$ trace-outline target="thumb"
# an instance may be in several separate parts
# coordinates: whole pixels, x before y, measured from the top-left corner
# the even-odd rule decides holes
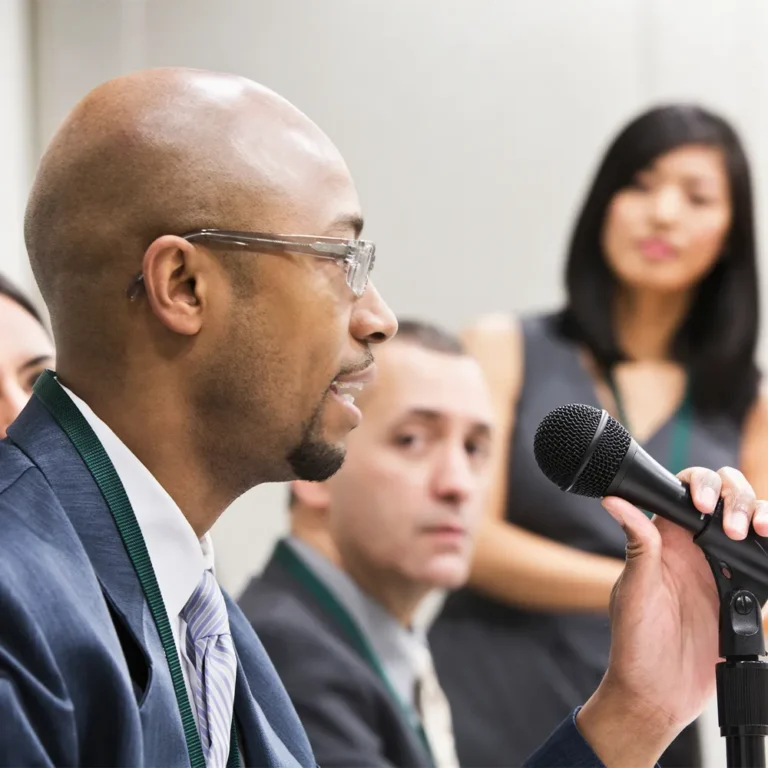
[[[658,578],[661,572],[662,543],[660,534],[655,524],[639,509],[625,500],[615,497],[605,497],[602,502],[603,506],[622,527],[627,537],[625,578],[645,580]]]

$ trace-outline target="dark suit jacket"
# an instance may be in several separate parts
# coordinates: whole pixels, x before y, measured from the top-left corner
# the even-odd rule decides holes
[[[102,495],[72,444],[35,396],[9,432],[10,440],[0,442],[0,765],[133,766],[181,766],[189,764],[184,735],[168,667],[157,632],[136,575]],[[239,659],[234,708],[247,764],[261,766],[315,766],[311,749],[295,712],[265,652],[241,611],[226,597],[232,634]]]
[[[428,754],[387,689],[349,640],[333,618],[329,616],[303,584],[273,556],[262,574],[251,582],[239,600],[241,608],[256,630],[289,693],[307,732],[319,765],[329,768],[342,767],[425,766],[431,764]],[[527,764],[532,768],[596,768],[602,764],[580,734],[571,716]]]
[[[239,605],[258,633],[284,684],[305,727],[319,765],[329,768],[344,766],[351,768],[389,766],[428,766],[431,762],[427,751],[380,679],[349,641],[343,631],[291,572],[273,557],[260,577],[251,582],[239,600]]]

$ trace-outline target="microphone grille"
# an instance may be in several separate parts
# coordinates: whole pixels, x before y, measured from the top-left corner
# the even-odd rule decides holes
[[[534,438],[534,456],[543,473],[561,489],[566,490],[573,483],[570,492],[580,495],[597,498],[604,496],[617,473],[631,443],[631,436],[619,422],[609,416],[601,436],[588,462],[574,484],[574,478],[598,427],[602,414],[601,410],[588,405],[570,404],[555,409],[541,421]]]
[[[567,404],[552,410],[539,424],[534,437],[534,455],[537,463],[547,478],[564,490],[570,485],[591,442],[600,422],[601,411],[592,407],[575,404]]]

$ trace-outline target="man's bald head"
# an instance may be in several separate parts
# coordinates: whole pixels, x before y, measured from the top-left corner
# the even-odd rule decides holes
[[[77,105],[57,132],[40,164],[26,211],[25,238],[34,273],[50,311],[58,342],[76,334],[80,343],[88,343],[88,329],[115,320],[115,302],[122,300],[131,278],[141,271],[142,254],[155,238],[205,227],[280,232],[284,223],[299,228],[304,198],[317,192],[316,185],[350,184],[346,167],[332,143],[306,116],[274,92],[242,77],[188,69],[159,69],[140,72],[112,80],[96,88]]]
[[[373,359],[369,346],[387,339],[397,327],[393,316],[371,284],[361,297],[348,282],[357,249],[342,244],[359,236],[361,209],[354,185],[340,153],[314,123],[278,95],[243,78],[194,70],[162,69],[136,73],[101,85],[78,104],[57,133],[41,163],[26,212],[26,240],[34,272],[50,311],[56,342],[58,375],[99,414],[140,458],[168,473],[164,477],[190,505],[203,505],[203,497],[185,489],[188,464],[215,489],[215,507],[262,481],[327,477],[344,459],[343,441],[359,416],[338,393],[337,380],[362,370]],[[271,235],[337,238],[337,254],[329,258],[286,248],[278,252],[223,250],[184,235],[202,229],[233,230]]]

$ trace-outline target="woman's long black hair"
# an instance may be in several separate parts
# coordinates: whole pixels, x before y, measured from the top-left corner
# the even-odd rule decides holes
[[[727,415],[740,422],[756,398],[760,375],[755,360],[759,321],[758,277],[752,189],[748,160],[735,130],[722,118],[698,106],[672,105],[649,110],[626,126],[607,150],[579,215],[569,247],[566,273],[567,303],[559,321],[563,335],[588,347],[603,370],[626,358],[616,341],[612,313],[616,282],[607,265],[600,242],[608,206],[615,194],[632,183],[637,173],[650,166],[656,158],[682,145],[699,144],[721,149],[727,170],[732,208],[732,223],[716,266],[699,285],[691,308],[673,343],[674,358],[686,367],[690,378],[690,391],[694,408],[703,413]]]

